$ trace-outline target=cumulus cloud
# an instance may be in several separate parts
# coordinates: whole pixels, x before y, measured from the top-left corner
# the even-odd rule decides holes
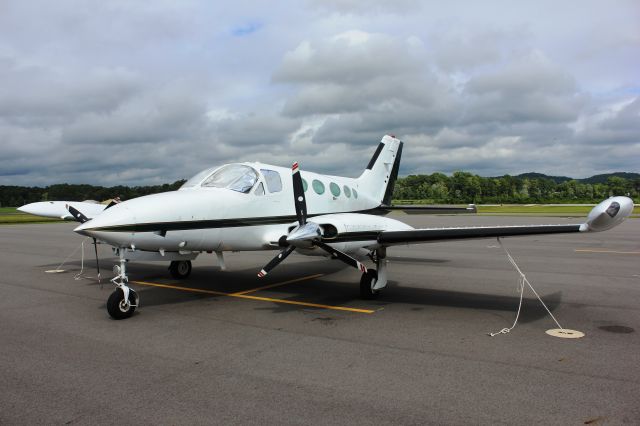
[[[14,1],[4,2],[0,24],[0,184],[42,185],[67,181],[108,185],[161,183],[187,177],[211,165],[233,161],[260,161],[286,165],[297,159],[306,168],[334,174],[358,175],[383,134],[392,133],[406,141],[401,174],[462,169],[487,175],[532,171],[581,176],[616,170],[638,171],[634,159],[639,157],[640,38],[630,2],[614,8],[596,2],[586,5],[580,20],[574,19],[575,7],[550,4],[507,6],[490,2],[461,8],[453,2],[428,5],[411,0],[396,2],[323,1],[219,5],[193,0],[179,3],[84,2],[82,7],[72,0],[40,5]]]
[[[285,56],[282,64],[275,74],[276,82],[292,84],[298,89],[285,103],[282,113],[296,117],[326,115],[327,119],[317,132],[313,140],[318,143],[371,143],[387,132],[405,134],[440,126],[455,107],[455,102],[450,93],[450,82],[440,79],[430,70],[429,65],[421,55],[425,52],[417,51],[414,39],[404,39],[384,34],[350,31],[315,42],[305,41]]]

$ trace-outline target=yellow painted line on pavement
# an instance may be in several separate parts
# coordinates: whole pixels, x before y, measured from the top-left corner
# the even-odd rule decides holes
[[[132,283],[137,284],[156,287],[171,289],[184,291],[198,293],[215,295],[224,296],[229,296],[230,294],[222,292],[201,289],[176,286],[164,284],[141,281],[132,281]]]
[[[598,253],[602,253],[621,254],[640,254],[640,251],[616,251],[612,250],[596,249],[575,249],[575,252],[581,252]]]
[[[343,311],[361,313],[371,314],[375,312],[374,310],[354,308],[338,306],[313,303],[281,299],[263,297],[247,295],[241,295],[229,294],[228,296],[260,301],[263,301],[279,303],[295,305],[325,309]]]
[[[246,294],[234,293],[227,293],[216,291],[193,288],[141,281],[132,281],[132,283],[141,285],[157,287],[183,291],[221,296],[225,296],[251,300],[270,302],[294,305],[317,308],[350,312],[370,314],[374,313],[374,310],[328,305],[290,300],[264,297],[254,296]],[[307,279],[312,279],[309,277],[304,277]],[[249,291],[258,291],[256,289]],[[280,283],[282,286],[284,283]],[[276,285],[271,285],[272,287]]]
[[[308,276],[304,277],[290,280],[263,286],[247,290],[239,292],[231,293],[235,296],[247,294],[270,288],[276,287],[293,283],[312,279],[320,277],[325,274],[315,274]]]

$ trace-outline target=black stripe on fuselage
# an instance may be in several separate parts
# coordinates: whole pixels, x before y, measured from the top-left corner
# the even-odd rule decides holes
[[[380,142],[374,154],[366,168],[367,169],[371,170],[375,164],[381,152],[384,147],[384,143]]]
[[[297,221],[297,215],[288,215],[284,216],[255,217],[243,218],[226,219],[208,220],[186,221],[144,223],[136,224],[130,224],[92,228],[86,229],[92,231],[119,232],[149,232],[206,229],[228,228],[282,224],[288,224]],[[369,214],[374,214],[378,213],[378,208],[366,210],[347,212],[335,212],[312,215],[308,218],[329,214],[346,213]]]
[[[145,232],[207,229],[228,228],[292,223],[298,219],[295,215],[289,215],[287,216],[258,217],[252,218],[220,219],[214,220],[179,221],[171,222],[160,222],[122,225],[102,227],[91,229],[95,231],[120,232]]]

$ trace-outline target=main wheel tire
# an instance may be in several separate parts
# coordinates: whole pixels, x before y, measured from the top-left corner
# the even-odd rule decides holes
[[[369,300],[377,298],[380,292],[379,290],[374,290],[370,287],[372,287],[373,280],[377,280],[378,275],[376,269],[369,269],[367,272],[362,274],[360,282],[360,294],[363,299]]]
[[[191,261],[172,261],[169,267],[170,272],[172,277],[176,279],[182,279],[187,278],[190,274],[192,270],[192,266]]]
[[[129,294],[129,306],[125,305],[123,289],[117,288],[109,297],[107,301],[107,309],[110,316],[116,320],[126,319],[132,316],[138,303],[138,298],[137,294],[134,290],[130,289]]]

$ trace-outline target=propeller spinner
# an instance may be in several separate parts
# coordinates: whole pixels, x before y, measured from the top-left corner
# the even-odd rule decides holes
[[[313,222],[307,222],[307,211],[303,185],[298,164],[296,161],[292,166],[292,177],[295,207],[298,224],[286,237],[287,246],[258,273],[258,277],[263,278],[298,247],[303,248],[318,247],[330,254],[332,258],[338,259],[366,274],[367,269],[361,262],[321,241],[322,236],[320,226]]]

